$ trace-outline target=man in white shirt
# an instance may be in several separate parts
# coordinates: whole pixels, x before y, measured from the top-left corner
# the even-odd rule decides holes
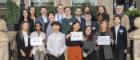
[[[65,48],[66,50],[65,39],[65,35],[64,34],[60,32],[60,23],[58,22],[52,22],[51,27],[52,25],[53,31],[53,33],[52,33],[48,36],[47,43],[48,59],[49,60],[65,60],[64,56]]]
[[[58,4],[57,7],[57,13],[55,15],[55,20],[61,23],[62,23],[62,19],[63,19],[65,15],[64,14],[64,8],[62,4]]]

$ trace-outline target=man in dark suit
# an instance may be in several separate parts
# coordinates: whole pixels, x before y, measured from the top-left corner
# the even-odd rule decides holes
[[[112,27],[111,28],[111,29],[113,33],[113,38],[114,42],[113,46],[114,56],[115,60],[126,60],[126,53],[127,49],[126,51],[127,47],[127,33],[126,28],[120,25],[121,21],[120,23],[121,19],[119,16],[115,16],[114,19],[114,24],[116,24]]]
[[[36,22],[40,22],[42,25],[42,29],[44,33],[45,31],[45,25],[48,21],[48,19],[46,13],[47,13],[47,9],[45,7],[41,7],[40,11],[41,10],[40,12],[41,14],[42,15],[36,18]]]

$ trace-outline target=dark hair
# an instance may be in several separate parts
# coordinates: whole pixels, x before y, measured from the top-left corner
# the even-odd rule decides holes
[[[40,30],[43,31],[42,28],[42,24],[40,22],[36,22],[35,24],[35,28],[38,23],[39,24],[41,28]],[[37,29],[35,29],[35,30],[36,30]]]
[[[65,7],[64,8],[64,12],[65,10],[65,9],[69,8],[71,11],[71,7],[67,6]]]
[[[39,9],[42,10],[40,9],[45,8],[46,10],[48,9],[44,6],[43,6]]]
[[[86,12],[85,11],[84,16],[87,15],[91,15],[92,17],[92,13],[90,12]]]
[[[121,21],[121,16],[117,15],[115,15],[113,19],[114,21],[117,16]]]
[[[89,8],[89,12],[93,13],[92,12],[92,10],[91,6],[85,6],[83,9],[83,13],[85,13],[85,9],[88,7]]]
[[[51,11],[49,12],[48,13],[48,17],[49,15],[49,14],[53,14],[55,17],[55,13]]]
[[[94,32],[91,26],[87,26],[83,29],[83,34],[85,38],[89,41],[92,41],[93,39],[93,34]],[[91,28],[91,34],[88,36],[85,31],[87,31],[85,30],[89,27]]]
[[[52,26],[56,25],[61,27],[61,24],[59,22],[55,21],[51,23],[51,27]]]
[[[30,13],[28,9],[23,9],[21,13],[19,23],[22,23],[24,20],[23,11],[27,11],[28,15],[27,20],[28,18],[28,22],[30,22],[31,18],[30,20]]]
[[[75,30],[74,29],[73,27],[77,22],[80,26],[80,22],[76,21],[72,23],[71,27],[71,31]],[[80,29],[79,28],[79,30],[80,30]]]
[[[99,7],[98,5],[97,11],[99,14],[99,9],[101,6],[104,10],[104,14],[105,12],[107,15],[107,11],[105,6],[104,5],[100,5]]]

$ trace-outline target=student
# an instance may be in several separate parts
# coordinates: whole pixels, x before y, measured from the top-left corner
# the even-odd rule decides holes
[[[130,29],[130,24],[129,17],[125,14],[124,13],[124,6],[122,5],[117,5],[115,8],[115,15],[117,15],[121,17],[121,25],[125,27],[127,31]],[[112,21],[110,23],[110,27],[112,27],[114,25],[113,20],[112,18]]]
[[[84,38],[82,50],[83,50],[83,54],[84,60],[97,60],[96,48],[96,44],[95,35],[94,37],[95,33],[94,34],[93,30],[91,26],[86,26],[83,31]]]
[[[42,27],[41,23],[37,22],[35,24],[35,31],[31,33],[31,39],[40,38],[42,42],[42,43],[43,44],[39,45],[34,46],[33,44],[32,54],[34,55],[34,60],[44,60],[45,50],[45,46],[43,40],[45,40],[45,33],[42,32],[41,25]]]
[[[100,24],[100,28],[98,32],[96,34],[96,39],[97,41],[97,37],[100,36],[110,36],[110,45],[98,45],[98,49],[99,47],[98,51],[99,49],[98,55],[99,53],[98,58],[98,60],[113,60],[113,54],[111,44],[113,44],[112,39],[112,34],[109,28],[108,22],[106,20],[102,20]],[[96,43],[98,44],[98,42]]]
[[[71,15],[71,8],[69,7],[65,7],[64,10],[65,14],[65,18],[62,19],[62,28],[61,29],[62,33],[67,34],[68,34],[68,33],[70,30],[70,28],[74,21],[75,23],[76,19],[76,18]]]
[[[120,25],[121,21],[121,18],[119,16],[115,16],[114,19],[114,24],[116,24],[112,27],[111,28],[111,29],[113,33],[113,37],[114,43],[113,48],[115,59],[116,60],[126,60],[126,53],[127,49],[126,51],[127,47],[127,32],[125,27]]]
[[[31,32],[35,31],[35,27],[36,17],[35,13],[36,15],[35,6],[34,8],[33,6],[29,8],[30,12],[30,16],[31,14],[30,19],[33,21],[29,24],[31,24],[30,32]]]
[[[55,15],[55,20],[61,23],[62,23],[62,20],[65,16],[64,12],[64,8],[62,4],[58,4],[57,7],[57,13]]]
[[[61,26],[59,22],[52,22],[51,25],[53,29],[53,33],[52,33],[48,36],[47,43],[48,59],[49,60],[65,60],[64,53],[66,48],[65,41],[65,35],[62,33],[60,31]]]
[[[82,52],[81,48],[82,44],[82,41],[71,41],[71,34],[70,33],[73,32],[79,32],[80,28],[80,23],[78,22],[74,22],[71,27],[71,29],[69,34],[67,34],[66,39],[66,44],[68,48],[68,60],[82,60]]]
[[[31,52],[32,48],[30,44],[29,31],[29,23],[27,22],[23,22],[21,25],[21,30],[17,33],[16,38],[17,47],[18,55],[18,60],[33,60],[33,57]]]
[[[85,26],[89,26],[87,25],[91,26],[94,31],[97,31],[98,30],[96,26],[96,22],[92,20],[92,14],[90,12],[86,12],[85,14],[84,12],[84,20],[81,21],[81,28],[85,28]]]
[[[101,5],[99,7],[98,5],[97,12],[97,16],[98,14],[97,19],[99,20],[100,19],[100,15],[101,15],[103,19],[107,20],[109,23],[110,17],[106,10],[105,6]]]
[[[48,15],[48,19],[49,21],[45,24],[46,26],[45,25],[45,30],[46,32],[45,31],[47,38],[53,31],[51,24],[51,23],[55,21],[55,14],[53,12],[49,12]]]
[[[47,9],[45,7],[41,7],[40,12],[41,14],[42,15],[36,18],[36,22],[40,22],[42,25],[42,29],[44,33],[45,31],[45,25],[48,21],[48,18],[46,12],[47,14]]]
[[[79,21],[81,24],[81,20],[85,20],[81,17],[82,11],[80,7],[77,7],[75,10],[75,16],[78,22]]]

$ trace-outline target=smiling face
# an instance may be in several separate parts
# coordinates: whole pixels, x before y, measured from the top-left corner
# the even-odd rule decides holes
[[[79,8],[77,8],[75,12],[76,16],[80,16],[82,13],[81,9]]]
[[[98,12],[102,14],[103,12],[104,14],[104,10],[105,11],[103,7],[99,7],[99,11]]]
[[[69,8],[65,8],[64,12],[65,10],[65,15],[68,16],[72,15],[71,14],[71,9]]]
[[[30,8],[30,12],[33,16],[35,13],[35,8],[33,7]]]
[[[107,23],[108,22],[104,21],[102,22],[101,23],[101,29],[103,30],[107,30]]]
[[[35,28],[37,31],[41,31],[41,26],[38,22],[35,26]]]
[[[75,23],[73,26],[73,31],[79,31],[80,28],[80,24],[79,23]]]
[[[28,11],[27,10],[23,10],[23,14],[24,18],[27,18],[28,16]]]
[[[41,12],[40,10],[41,15],[46,15],[47,11],[46,8],[41,8]]]
[[[88,35],[88,37],[91,33],[92,28],[91,27],[87,27],[85,30],[86,35]]]
[[[23,31],[28,31],[29,27],[28,23],[23,23],[22,28]]]
[[[120,23],[120,18],[119,17],[115,17],[114,22],[115,25],[119,25]]]
[[[55,20],[55,17],[53,13],[49,13],[49,17],[48,15],[49,20],[52,20],[50,21]]]
[[[122,14],[124,9],[123,6],[117,6],[115,10],[116,14]]]
[[[59,5],[57,8],[57,12],[59,13],[63,13],[64,11],[63,12],[64,9],[62,5]]]

